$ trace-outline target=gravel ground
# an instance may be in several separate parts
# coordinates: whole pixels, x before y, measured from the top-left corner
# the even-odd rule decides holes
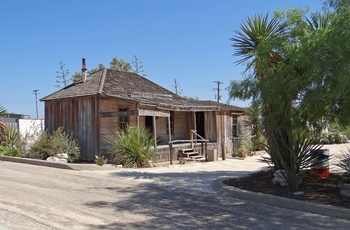
[[[162,166],[149,169],[121,169],[106,166],[106,170],[86,171],[68,170],[0,161],[0,229],[158,229],[349,229],[350,221],[336,218],[276,207],[219,195],[211,190],[210,185],[213,180],[220,178],[229,178],[247,175],[264,167],[259,155],[245,160],[229,159],[224,161],[168,167]]]

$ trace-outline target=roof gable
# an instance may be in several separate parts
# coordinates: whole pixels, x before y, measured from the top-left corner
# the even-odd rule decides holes
[[[59,99],[98,95],[105,97],[110,97],[118,99],[131,101],[137,103],[157,106],[157,108],[169,110],[182,110],[187,111],[191,110],[196,111],[214,111],[219,110],[219,106],[207,105],[200,105],[196,103],[193,103],[182,97],[160,86],[149,80],[134,73],[108,69],[104,69],[91,75],[84,81],[78,82],[64,88],[56,92],[41,99],[41,101],[47,101]]]
[[[74,83],[41,99],[41,101],[45,101],[59,99],[76,97],[87,96],[95,95],[98,93],[102,77],[103,71],[99,71],[91,75],[87,78],[85,82],[81,81],[76,83]]]

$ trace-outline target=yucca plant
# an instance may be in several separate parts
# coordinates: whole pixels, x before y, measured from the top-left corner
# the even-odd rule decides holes
[[[124,130],[118,130],[108,137],[109,142],[112,146],[115,156],[115,164],[121,164],[125,167],[129,168],[140,167],[145,167],[148,163],[149,160],[153,158],[156,153],[154,146],[155,141],[153,136],[148,129],[139,128],[135,127],[128,127]]]
[[[8,156],[21,157],[23,156],[25,143],[24,143],[18,130],[4,126],[3,125],[3,129],[1,129],[0,140],[0,144],[3,148],[2,149],[2,155]]]
[[[4,136],[6,128],[6,125],[4,123],[0,122],[0,143],[1,145],[4,137]]]
[[[284,141],[284,139],[271,137],[270,142],[274,144],[268,146],[268,152],[271,158],[274,158],[273,163],[275,164],[275,168],[280,169],[290,191],[297,191],[302,182],[303,176],[308,168],[312,166],[317,166],[322,162],[317,161],[318,155],[314,154],[317,150],[321,149],[322,145],[319,142],[319,135],[311,130],[304,130],[296,128],[294,130],[290,130],[288,137],[288,141]],[[282,145],[286,151],[282,152],[276,151],[278,149],[282,149],[277,145]],[[282,140],[279,144],[274,142]],[[277,132],[280,129],[276,128]]]
[[[2,145],[6,146],[9,145],[17,145],[20,140],[20,134],[18,130],[16,129],[10,128],[6,128],[4,131],[2,141]]]

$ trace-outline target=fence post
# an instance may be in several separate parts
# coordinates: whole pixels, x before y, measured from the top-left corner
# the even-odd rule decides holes
[[[170,165],[172,165],[173,151],[173,146],[172,142],[169,143],[170,151]]]
[[[205,141],[205,160],[208,161],[207,147],[207,143],[209,142]]]

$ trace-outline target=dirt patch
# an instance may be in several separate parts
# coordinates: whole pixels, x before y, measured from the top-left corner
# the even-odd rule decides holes
[[[304,195],[297,196],[290,192],[287,187],[283,187],[279,185],[275,185],[272,183],[273,175],[273,171],[262,171],[251,175],[250,177],[239,178],[235,178],[224,181],[225,184],[231,186],[245,190],[254,192],[258,192],[266,194],[271,194],[283,197],[313,202],[316,203],[330,205],[347,208],[350,208],[350,198],[340,194],[340,189],[338,188],[338,184],[340,180],[339,174],[330,174],[329,178],[325,179],[312,177],[313,176],[306,176],[299,190],[304,192]]]

